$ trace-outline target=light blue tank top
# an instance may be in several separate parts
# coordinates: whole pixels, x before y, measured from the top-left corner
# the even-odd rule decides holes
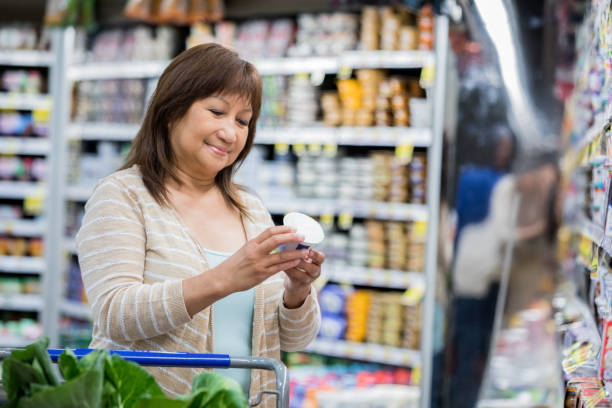
[[[228,354],[235,357],[245,357],[251,355],[252,329],[255,288],[240,292],[236,292],[215,302],[213,306],[213,336],[214,354]],[[250,383],[250,370],[244,369],[231,368],[229,369],[215,369],[216,373],[236,380],[242,387],[248,398]],[[214,268],[233,254],[230,253],[222,253],[210,250],[204,249],[209,266]]]

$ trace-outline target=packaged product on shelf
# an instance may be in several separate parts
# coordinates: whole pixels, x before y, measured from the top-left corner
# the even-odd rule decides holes
[[[33,25],[25,23],[21,23],[19,24],[14,24],[4,25],[0,27],[0,50],[33,50],[38,48],[38,35],[37,30]]]
[[[434,33],[433,35],[434,18],[433,9],[431,5],[427,4],[419,11],[418,16],[419,40],[419,50],[433,50]]]
[[[318,111],[318,88],[312,85],[307,74],[299,74],[293,76],[289,81],[287,96],[287,122],[296,126],[304,126],[316,122]]]
[[[299,14],[297,20],[297,26],[296,43],[290,47],[287,52],[288,56],[304,57],[314,55],[326,56],[331,55],[338,55],[344,51],[356,49],[357,39],[357,27],[358,23],[357,16],[348,13],[334,12],[336,13],[308,14]]]
[[[27,93],[30,94],[39,94],[43,92],[43,79],[40,71],[32,69],[28,70],[19,69],[21,70],[9,69],[11,70],[3,70],[1,78],[1,88],[3,92]]]
[[[26,341],[33,341],[39,338],[42,334],[42,326],[34,320],[29,318],[21,318],[17,320],[14,316],[6,315],[6,312],[0,315],[0,338],[5,339],[10,346],[11,339]]]

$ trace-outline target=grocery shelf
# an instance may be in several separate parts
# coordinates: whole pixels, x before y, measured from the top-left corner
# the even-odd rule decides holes
[[[54,54],[48,51],[28,50],[2,50],[0,53],[0,66],[18,66],[41,67],[53,65],[54,60]]]
[[[570,230],[576,233],[580,233],[596,244],[601,245],[604,238],[604,232],[603,228],[585,217],[582,217],[578,222],[574,224],[569,226]]]
[[[64,300],[61,305],[60,311],[63,315],[78,319],[85,320],[91,320],[91,311],[88,305],[82,302],[66,300]]]
[[[421,358],[420,351],[369,343],[361,343],[339,340],[334,340],[317,338],[304,350],[307,352],[337,357],[353,359],[400,366],[421,366]]]
[[[44,258],[40,257],[18,256],[0,256],[0,271],[4,273],[29,274],[36,273],[40,274],[45,272],[46,266]]]
[[[365,68],[419,68],[433,64],[434,59],[434,52],[426,51],[348,51],[338,56],[304,57],[281,57],[259,58],[251,60],[262,75],[289,75],[299,73],[307,73],[320,72],[330,74],[337,73],[340,69],[345,67],[354,69]]]
[[[12,336],[2,336],[0,339],[0,348],[19,348],[24,347],[36,341],[35,339],[27,339],[22,337]]]
[[[35,294],[12,294],[0,293],[0,310],[27,311],[38,311],[42,309],[42,299],[41,295]]]
[[[15,236],[27,237],[42,236],[46,230],[46,224],[44,220],[15,219],[4,219],[0,221],[0,234],[9,234]]]
[[[0,154],[19,155],[47,155],[50,150],[50,140],[43,138],[39,138],[15,136],[0,136]]]
[[[44,183],[34,182],[12,181],[0,181],[0,198],[9,199],[23,199],[27,197],[34,196],[44,196]]]
[[[301,73],[321,72],[331,74],[337,73],[340,68],[346,67],[355,69],[362,68],[419,68],[433,64],[434,54],[430,51],[349,51],[337,56],[303,57],[276,57],[256,58],[251,60],[261,75],[289,75]],[[73,81],[88,80],[142,78],[159,77],[170,61],[131,61],[129,62],[97,62],[71,66],[68,70],[68,78]]]
[[[255,144],[268,144],[281,143],[294,144],[298,143],[311,144],[329,144],[353,146],[376,146],[393,147],[403,144],[410,144],[416,147],[428,147],[431,143],[431,130],[427,128],[393,127],[338,127],[313,126],[309,127],[288,127],[262,128],[258,129],[255,140]]]
[[[93,192],[94,185],[71,185],[66,186],[65,195],[65,199],[78,202],[83,202],[87,201]]]
[[[68,124],[67,135],[69,139],[78,140],[97,140],[120,141],[132,141],[139,129],[140,125],[136,124],[106,123],[96,123],[92,122],[82,123],[73,123]]]
[[[303,212],[313,216],[318,216],[326,214],[335,215],[346,213],[358,218],[372,218],[384,220],[405,221],[422,221],[427,220],[428,214],[428,207],[423,204],[418,204],[398,203],[357,200],[323,199],[297,198],[289,199],[279,199],[272,194],[262,194],[262,198],[264,203],[269,211],[274,214],[280,214],[294,211]]]
[[[67,75],[68,79],[73,81],[88,80],[117,79],[146,78],[159,77],[170,61],[160,60],[162,61],[130,61],[102,62],[88,63],[80,65],[69,66]]]
[[[322,271],[325,278],[330,281],[353,284],[384,288],[388,288],[405,289],[412,286],[416,286],[425,287],[425,278],[423,273],[419,272],[410,272],[399,270],[382,269],[345,265],[335,265],[325,266],[325,263]]]
[[[27,94],[23,93],[3,92],[0,95],[0,109],[34,110],[37,109],[50,109],[52,102],[50,95],[42,94]]]

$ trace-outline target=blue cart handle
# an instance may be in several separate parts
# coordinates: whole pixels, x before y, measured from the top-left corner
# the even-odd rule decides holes
[[[118,355],[126,360],[145,366],[186,367],[202,367],[229,368],[231,361],[229,355],[219,354],[198,354],[182,352],[167,352],[145,351],[119,350],[109,350],[110,354],[114,354]],[[86,348],[71,349],[79,360],[96,349]],[[48,354],[53,362],[57,362],[58,358],[64,351],[64,349],[48,349]]]

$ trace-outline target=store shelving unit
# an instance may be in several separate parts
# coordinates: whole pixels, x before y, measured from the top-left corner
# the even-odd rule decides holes
[[[42,274],[46,271],[46,266],[43,258],[39,257],[19,256],[2,256],[0,259],[0,272],[4,273],[19,274]]]
[[[0,154],[13,155],[36,155],[41,156],[48,155],[50,151],[50,142],[48,139],[36,138],[28,138],[8,136],[0,136]]]
[[[608,95],[610,89],[608,81],[598,89],[591,89],[595,79],[590,75],[600,59],[609,56],[609,12],[612,7],[610,0],[598,2],[586,2],[586,13],[582,26],[575,29],[577,41],[589,46],[579,48],[574,77],[575,81],[573,93],[566,103],[566,118],[570,119],[565,130],[571,131],[571,143],[567,143],[560,164],[565,181],[566,207],[563,211],[567,218],[561,228],[559,238],[563,259],[560,263],[558,292],[553,303],[557,308],[558,341],[564,361],[557,364],[565,370],[565,380],[570,380],[578,375],[567,369],[566,362],[575,356],[567,346],[575,334],[567,326],[583,326],[591,328],[592,337],[588,344],[597,350],[597,356],[588,361],[595,367],[593,377],[603,382],[597,386],[609,397],[609,355],[603,348],[604,340],[610,333],[606,328],[612,316],[607,285],[610,275],[609,258],[612,254],[612,237],[606,234],[610,221],[610,179],[608,169],[611,161],[610,150],[609,126],[612,121],[612,106],[607,99],[585,106],[581,102],[584,97]],[[565,315],[567,304],[575,312],[570,316]],[[598,173],[604,174],[599,189]],[[599,213],[593,209],[599,207],[600,198],[602,208]],[[584,398],[584,404],[595,405]],[[584,359],[577,364],[580,371]],[[583,398],[578,390],[577,397]],[[610,72],[606,66],[606,75]],[[592,124],[586,130],[586,124]]]
[[[361,343],[342,340],[333,340],[315,339],[308,347],[306,351],[318,354],[386,364],[398,366],[421,366],[421,356],[419,351],[368,343]]]
[[[0,255],[0,273],[11,276],[39,276],[43,293],[39,294],[14,294],[0,293],[0,310],[9,310],[15,312],[35,312],[45,334],[52,332],[52,328],[56,323],[57,315],[54,311],[54,305],[57,300],[53,292],[48,289],[53,287],[54,275],[51,265],[53,265],[54,247],[51,242],[52,228],[46,215],[53,214],[53,172],[49,171],[47,179],[37,182],[0,180],[0,200],[26,200],[44,202],[44,214],[33,219],[0,219],[0,234],[23,238],[42,237],[45,246],[44,257],[18,256]],[[62,32],[56,31],[50,35],[50,49],[45,51],[35,50],[0,50],[0,66],[9,69],[40,68],[47,73],[48,92],[43,94],[31,93],[0,92],[0,109],[31,111],[51,111],[47,137],[27,137],[15,135],[0,136],[0,155],[39,156],[45,157],[51,168],[53,158],[52,149],[57,136],[57,123],[54,116],[54,97],[60,88],[58,80],[64,73],[59,70],[61,63],[57,52],[62,42]],[[32,342],[32,340],[11,336],[3,336],[0,342],[1,347],[19,347]]]
[[[38,312],[43,308],[43,301],[40,295],[34,294],[10,294],[0,293],[0,309],[5,310],[31,312],[29,311]]]

